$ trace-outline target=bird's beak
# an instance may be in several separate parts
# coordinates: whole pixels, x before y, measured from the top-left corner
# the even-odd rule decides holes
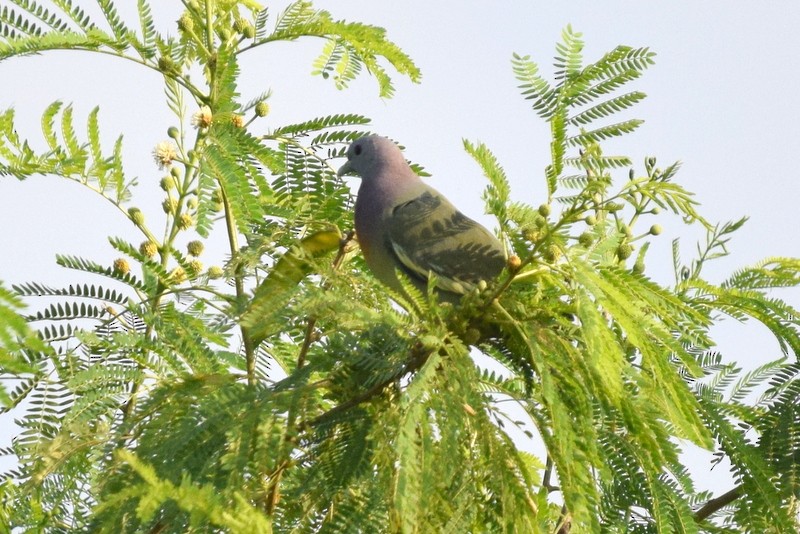
[[[352,172],[353,172],[352,166],[350,161],[348,159],[337,172],[337,176],[341,177]]]

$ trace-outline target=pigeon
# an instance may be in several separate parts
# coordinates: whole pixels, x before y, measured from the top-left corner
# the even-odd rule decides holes
[[[408,164],[398,146],[387,138],[377,135],[368,135],[355,140],[346,151],[347,161],[338,172],[339,176],[354,173],[362,178],[355,206],[355,226],[357,239],[367,265],[378,280],[401,295],[406,294],[397,273],[402,273],[419,290],[426,294],[431,275],[435,275],[435,290],[442,301],[456,302],[483,281],[488,283],[501,273],[507,262],[504,246],[491,232],[459,211],[439,192],[421,180]]]

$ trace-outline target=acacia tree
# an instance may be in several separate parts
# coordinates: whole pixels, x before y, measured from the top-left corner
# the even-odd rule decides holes
[[[38,151],[16,133],[13,109],[0,114],[0,175],[21,179],[52,174],[80,183],[115,206],[143,236],[141,244],[108,238],[121,257],[110,266],[74,256],[58,256],[57,263],[97,280],[58,287],[40,281],[0,288],[0,362],[5,380],[0,400],[23,427],[6,453],[19,461],[0,486],[0,521],[4,527],[47,531],[202,532],[374,532],[794,532],[800,475],[798,411],[798,312],[766,291],[799,284],[800,260],[772,257],[715,285],[701,276],[706,263],[727,253],[726,243],[745,220],[714,226],[702,217],[691,194],[674,181],[678,164],[661,167],[650,157],[639,171],[628,157],[603,154],[603,143],[636,130],[640,120],[614,121],[613,116],[643,100],[644,93],[622,89],[654,61],[649,49],[619,46],[591,64],[583,62],[581,36],[567,27],[557,48],[554,81],[548,81],[529,57],[512,57],[523,96],[552,130],[551,160],[544,170],[548,198],[535,204],[513,199],[505,173],[486,145],[463,142],[489,180],[483,196],[512,258],[501,278],[466,295],[458,306],[444,305],[408,284],[406,295],[390,295],[368,275],[350,231],[352,196],[333,171],[347,144],[369,130],[367,117],[337,114],[256,133],[257,119],[268,114],[267,94],[243,102],[237,90],[241,54],[272,42],[319,36],[325,43],[313,71],[343,88],[365,71],[376,79],[381,97],[393,94],[389,70],[419,81],[419,70],[379,27],[341,21],[301,0],[275,16],[252,0],[184,0],[175,38],[157,33],[148,0],[137,0],[138,21],[123,21],[111,0],[97,0],[99,19],[68,0],[14,0],[0,11],[0,60],[58,49],[93,51],[126,59],[162,73],[175,125],[153,153],[165,174],[163,238],[134,206],[135,184],[123,171],[120,140],[110,149],[102,146],[97,108],[86,119],[85,136],[78,133],[72,108],[55,102],[42,113],[45,150]],[[716,353],[708,330],[721,315],[759,321],[773,332],[784,354],[745,376]],[[675,250],[675,285],[667,288],[648,279],[645,258],[649,238],[660,233],[658,218],[675,213],[709,232],[697,258],[683,263]],[[730,460],[736,485],[718,497],[697,491],[678,454],[689,441]],[[231,256],[223,270],[200,264],[204,241],[217,232],[227,237]],[[525,453],[507,431],[516,425],[545,446],[546,458]],[[510,401],[522,408],[531,424],[513,422],[503,407]],[[472,350],[494,361],[489,369],[476,365]],[[184,253],[175,240],[196,233]],[[761,397],[749,395],[761,383]]]

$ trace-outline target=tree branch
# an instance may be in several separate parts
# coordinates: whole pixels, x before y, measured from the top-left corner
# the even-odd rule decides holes
[[[717,511],[737,499],[741,496],[741,486],[737,486],[726,493],[710,500],[699,509],[694,515],[695,521],[700,522],[704,520]]]
[[[316,317],[308,317],[307,324],[303,342],[297,361],[297,370],[304,366],[307,354],[313,342],[320,338],[315,333]],[[350,249],[350,245],[355,235],[353,231],[350,231],[341,239],[337,255],[332,263],[332,267],[335,271],[340,267],[345,255]]]

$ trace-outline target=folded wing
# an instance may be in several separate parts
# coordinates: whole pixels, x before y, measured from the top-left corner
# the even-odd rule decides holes
[[[466,293],[481,280],[489,281],[499,275],[506,263],[505,254],[501,243],[484,227],[461,213],[446,199],[432,191],[427,191],[418,197],[395,207],[388,225],[386,248],[397,257],[409,276],[426,282],[431,272],[436,275],[439,289],[459,294]]]

